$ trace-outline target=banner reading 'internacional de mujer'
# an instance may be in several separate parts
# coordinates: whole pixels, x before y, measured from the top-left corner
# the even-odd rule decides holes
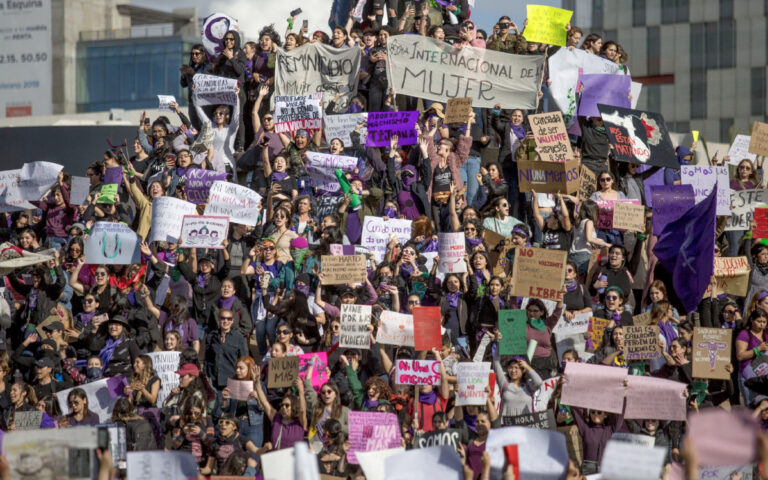
[[[536,109],[538,92],[545,60],[544,56],[528,56],[507,54],[468,46],[460,49],[431,38],[412,35],[398,35],[390,37],[387,43],[387,70],[389,85],[395,89],[396,93],[444,102],[451,98],[471,97],[473,107],[491,108],[497,103],[506,108]]]

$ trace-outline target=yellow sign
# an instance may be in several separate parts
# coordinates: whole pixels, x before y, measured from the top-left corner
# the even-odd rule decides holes
[[[527,5],[527,18],[528,22],[523,33],[524,38],[528,41],[560,46],[566,46],[567,32],[566,28],[572,16],[572,11],[549,6],[537,5]]]

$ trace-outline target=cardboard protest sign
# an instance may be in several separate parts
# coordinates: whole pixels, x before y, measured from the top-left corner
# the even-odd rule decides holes
[[[406,111],[402,112],[369,112],[367,125],[368,129],[368,136],[365,145],[378,147],[389,146],[391,136],[398,135],[398,146],[415,145],[417,141],[417,136],[415,128],[419,115],[419,111]]]
[[[653,231],[656,236],[660,235],[666,225],[676,220],[690,208],[695,204],[695,197],[692,185],[662,185],[652,187],[652,213]]]
[[[629,97],[631,92],[631,77],[627,75],[599,74],[592,74],[590,75],[582,75],[578,78],[582,86],[581,98],[578,108],[578,115],[586,117],[599,117],[600,115],[597,105],[600,104],[631,109],[631,101]]]
[[[360,139],[361,145],[365,145],[367,138],[367,124],[368,112],[359,113],[330,115],[324,116],[324,131],[326,139],[330,140],[336,138],[340,139],[345,147],[352,147],[353,143],[350,134],[355,129],[358,124],[362,125],[360,132]]]
[[[659,351],[659,326],[628,326],[624,327],[625,345],[625,358],[629,361],[645,360],[659,358],[661,354]]]
[[[152,225],[147,242],[158,241],[177,243],[180,236],[183,219],[185,215],[192,215],[196,213],[196,205],[176,198],[166,196],[162,196],[154,199],[152,203]]]
[[[467,272],[467,267],[465,259],[466,254],[465,245],[465,236],[463,232],[455,233],[438,233],[439,271],[446,273],[460,273]]]
[[[458,98],[452,98],[447,101],[444,123],[448,124],[455,123],[466,123],[472,110],[472,97],[460,97]]]
[[[306,152],[307,163],[306,165],[310,178],[310,185],[327,192],[337,192],[342,189],[335,174],[335,170],[339,169],[345,172],[353,172],[357,167],[358,159],[354,157],[321,153],[317,152]]]
[[[101,264],[116,265],[128,265],[140,262],[140,240],[135,231],[125,224],[99,221],[94,224],[89,235],[85,238],[84,247],[84,252],[89,264],[97,265]]]
[[[371,323],[371,315],[372,307],[369,305],[359,305],[341,304],[339,348],[346,348],[370,349],[370,334],[368,327]]]
[[[237,84],[237,79],[204,74],[195,74],[193,77],[194,90],[193,95],[195,105],[200,106],[219,105],[224,104],[233,106],[237,104],[237,94],[235,91]]]
[[[755,163],[757,155],[749,152],[749,145],[751,141],[751,136],[739,134],[735,136],[727,154],[730,158],[728,163],[732,165],[738,165],[743,159],[748,159]]]
[[[676,169],[680,167],[670,136],[661,114],[599,104],[598,109],[606,126],[608,135],[611,143],[614,147],[614,154],[617,160],[632,163],[646,164]]]
[[[530,192],[534,190],[538,193],[555,193],[570,194],[576,192],[580,189],[581,183],[579,176],[579,163],[576,159],[563,163],[559,163],[539,161],[518,160],[518,176],[521,192]]]
[[[297,96],[277,95],[273,97],[275,106],[274,114],[275,132],[280,133],[295,132],[301,129],[314,130],[322,128],[323,111],[322,106],[322,93],[314,93],[309,95]]]
[[[654,323],[652,317],[652,312],[653,311],[649,310],[645,312],[634,316],[633,317],[633,326],[644,326],[656,324]]]
[[[561,112],[555,111],[545,113],[529,115],[528,120],[533,133],[538,153],[543,161],[552,162],[566,162],[574,159],[572,148]]]
[[[295,356],[288,356],[280,358],[272,357],[269,360],[267,388],[285,388],[290,387],[298,376],[299,370],[299,357]]]
[[[754,225],[752,229],[752,236],[757,239],[768,238],[768,207],[763,206],[755,208],[753,217]]]
[[[23,411],[15,412],[13,419],[13,425],[16,431],[31,430],[40,429],[43,411],[32,410],[34,411]]]
[[[624,417],[628,419],[651,419],[684,421],[686,417],[686,407],[687,399],[685,392],[688,384],[665,379],[647,376],[629,375],[628,380],[627,399]]]
[[[588,200],[597,189],[597,177],[591,169],[583,165],[579,169],[580,181],[578,195],[581,201]]]
[[[695,202],[697,204],[707,198],[711,192],[713,188],[717,187],[717,215],[721,215],[726,216],[730,215],[730,210],[731,192],[728,173],[728,167],[722,166],[699,166],[681,165],[680,167],[682,185],[692,185],[694,190]]]
[[[108,422],[111,417],[112,411],[118,398],[124,395],[124,388],[128,383],[124,377],[119,376],[117,377],[103,378],[89,383],[83,384],[78,387],[84,390],[88,399],[88,406],[90,411],[98,414],[101,423]],[[69,394],[73,388],[69,388],[55,393],[62,415],[67,415],[71,412],[67,399]]]
[[[732,340],[733,330],[724,328],[715,328],[695,327],[692,342],[692,370],[694,378],[702,378],[728,380],[732,375],[725,370],[726,365],[730,364],[731,358]]]
[[[590,312],[583,313],[576,313],[570,321],[567,321],[564,315],[563,315],[553,329],[553,333],[557,333],[561,335],[572,335],[587,332],[589,325],[589,319],[593,313]]]
[[[227,379],[227,387],[230,398],[240,401],[246,401],[250,398],[250,394],[254,389],[254,382],[250,380],[238,380],[232,377]]]
[[[555,419],[554,412],[551,410],[545,410],[543,411],[533,412],[515,416],[502,416],[502,422],[503,426],[518,426],[537,429],[543,429],[556,430],[557,425]]]
[[[228,237],[229,218],[224,216],[208,216],[184,215],[182,223],[182,228],[180,238],[185,248],[197,248],[224,249],[222,242]]]
[[[440,362],[427,360],[418,360],[400,359],[396,361],[395,383],[403,385],[439,385],[441,380],[440,367]]]
[[[71,176],[70,204],[75,205],[82,205],[86,203],[89,194],[90,180],[86,177]],[[0,192],[2,191],[2,187],[0,187]]]
[[[605,330],[610,322],[608,320],[596,317],[590,317],[588,331],[591,335],[591,338],[588,338],[586,343],[588,351],[595,351],[602,347],[603,343]]]
[[[715,290],[714,295],[725,294],[739,296],[746,296],[749,285],[749,276],[751,269],[746,257],[715,257],[715,268],[714,272],[715,282]],[[709,298],[713,294],[711,285],[709,285],[702,298]]]
[[[429,351],[434,348],[439,350],[442,346],[441,331],[442,318],[440,306],[428,307],[417,306],[413,308],[414,338],[415,350],[420,351]]]
[[[179,385],[179,375],[175,373],[179,368],[180,351],[159,351],[148,353],[148,355],[152,360],[152,366],[156,375],[161,379],[161,385],[156,404],[162,406],[166,398],[170,395],[171,391]]]
[[[566,44],[567,28],[574,11],[543,5],[535,5],[527,4],[527,24],[523,34],[525,39],[530,42],[544,43],[550,45],[565,46]]]
[[[467,46],[458,51],[451,45],[426,36],[394,35],[387,42],[387,82],[401,95],[407,95],[445,103],[450,98],[471,97],[475,108],[493,108],[495,104],[512,105],[524,109],[535,109],[545,60],[543,56],[513,55]]]
[[[761,122],[754,122],[752,128],[751,136],[748,151],[750,153],[762,156],[768,156],[768,124]]]
[[[195,204],[206,204],[210,188],[215,181],[226,181],[228,173],[224,172],[218,172],[210,170],[206,170],[197,168],[187,169],[184,177],[186,181],[184,188],[188,201]]]
[[[361,240],[361,245],[369,249],[374,255],[377,262],[381,262],[384,258],[389,240],[390,236],[395,235],[401,245],[409,241],[411,237],[411,220],[389,219],[385,220],[380,217],[365,216],[363,223],[363,230]]]
[[[328,381],[328,369],[327,352],[323,351],[319,352],[309,353],[298,355],[299,359],[299,377],[303,382],[306,378],[310,378],[311,383],[315,391],[319,393],[320,388]]]
[[[645,206],[627,202],[617,202],[613,204],[613,229],[635,232],[645,232]]]
[[[205,215],[217,216],[216,215],[229,217],[231,223],[235,223],[252,226],[256,225],[260,217],[262,198],[259,194],[248,188],[234,183],[220,181],[216,181],[210,188],[208,202],[205,208]]]
[[[383,344],[415,347],[414,332],[414,324],[412,315],[398,313],[387,310],[383,310],[380,316],[380,325],[377,331],[376,341]]]
[[[562,300],[562,290],[564,282],[565,268],[568,253],[564,251],[527,247],[517,247],[513,269],[513,295],[550,300]]]
[[[347,454],[347,460],[352,464],[358,464],[355,452],[367,452],[399,447],[401,443],[401,434],[397,417],[395,413],[349,411],[349,436],[350,448]]]
[[[585,408],[590,408],[615,413],[621,413],[623,409],[625,389],[624,381],[626,380],[628,373],[626,368],[571,362],[567,362],[565,368],[564,373],[566,381],[563,385],[561,400],[563,404]]]
[[[414,448],[426,448],[439,445],[449,445],[453,447],[458,451],[461,437],[461,430],[451,428],[449,429],[441,430],[437,430],[427,433],[417,435],[414,440]]]
[[[648,447],[620,441],[609,440],[606,447],[601,463],[601,478],[621,480],[641,480],[661,477],[665,459],[667,454],[666,448],[660,447]]]
[[[128,451],[126,464],[127,480],[138,480],[150,478],[159,478],[165,480],[183,480],[196,477],[198,468],[196,458],[188,451]]]
[[[502,355],[525,355],[527,348],[527,315],[525,310],[499,310],[498,315],[498,327],[502,337],[499,346],[499,353]]]
[[[353,283],[364,283],[367,278],[366,260],[364,255],[349,255],[339,256],[323,255],[321,258],[323,276],[322,281],[322,285],[335,285]]]
[[[170,105],[174,103],[178,103],[173,95],[157,95],[158,101],[158,111],[163,112],[172,112],[174,111]]]
[[[598,221],[595,226],[599,229],[614,229],[613,220],[615,204],[620,203],[631,203],[636,205],[640,205],[639,200],[631,199],[624,200],[600,200],[596,201],[598,208]]]
[[[750,230],[755,208],[768,205],[768,189],[755,189],[751,190],[732,190],[730,199],[731,203],[731,211],[726,220],[725,231],[744,230]]]
[[[455,365],[455,369],[457,374],[458,390],[456,397],[456,405],[485,405],[486,401],[485,387],[488,383],[488,378],[490,371],[490,362],[461,362]]]

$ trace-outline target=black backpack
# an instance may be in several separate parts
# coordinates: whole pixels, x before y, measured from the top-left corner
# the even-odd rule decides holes
[[[142,418],[127,421],[125,426],[126,430],[126,437],[127,451],[141,451],[154,450],[158,449],[152,428],[148,421]]]

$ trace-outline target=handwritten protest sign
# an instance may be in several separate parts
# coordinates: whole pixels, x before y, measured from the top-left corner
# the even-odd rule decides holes
[[[179,367],[180,352],[174,351],[161,351],[157,352],[152,352],[148,354],[152,360],[152,365],[156,375],[161,379],[161,387],[156,404],[161,406],[172,390],[179,385],[179,375],[175,373]]]
[[[208,216],[184,215],[182,223],[182,228],[180,237],[185,248],[200,248],[223,249],[222,241],[226,239],[228,235],[229,218],[224,216]]]
[[[543,5],[535,5],[527,4],[527,24],[524,31],[524,36],[527,41],[560,46],[566,46],[567,26],[571,19],[573,12],[569,10]]]
[[[71,180],[70,203],[74,205],[82,205],[86,203],[89,194],[90,180],[86,177],[72,176]],[[0,186],[0,192],[3,190]]]
[[[117,200],[118,190],[118,184],[102,184],[96,201],[97,204],[105,204],[110,205],[115,204]]]
[[[609,320],[596,317],[590,317],[588,331],[592,337],[587,339],[587,349],[590,351],[594,351],[602,347],[603,343],[605,330],[609,324]]]
[[[298,376],[303,382],[306,378],[310,378],[311,383],[315,391],[319,393],[320,388],[328,381],[328,369],[327,352],[323,351],[321,352],[309,353],[298,355],[299,359],[299,365]]]
[[[726,221],[725,231],[744,230],[750,230],[755,208],[768,205],[768,189],[754,189],[752,190],[732,190],[731,195],[731,212]]]
[[[466,123],[472,110],[472,97],[460,97],[458,98],[452,98],[447,101],[444,123],[448,124],[455,123]]]
[[[193,215],[196,211],[196,205],[176,198],[166,196],[162,196],[154,199],[152,203],[152,224],[148,241],[162,241],[166,242],[177,243],[181,233],[181,228],[184,215]]]
[[[43,411],[32,410],[34,411],[22,411],[16,412],[13,418],[13,425],[16,431],[31,430],[40,429]]]
[[[322,281],[322,285],[335,285],[351,283],[364,283],[367,277],[366,263],[364,255],[347,255],[341,256],[323,255],[321,259],[323,276]]]
[[[762,206],[755,208],[753,218],[752,238],[759,239],[768,238],[768,207]]]
[[[586,312],[584,313],[576,313],[572,319],[568,322],[563,315],[553,329],[553,333],[557,333],[561,335],[572,335],[587,332],[589,325],[589,319],[592,314],[591,312]]]
[[[380,316],[380,324],[376,337],[377,343],[413,347],[415,346],[414,333],[414,324],[412,315],[398,313],[387,310],[383,310]]]
[[[730,210],[731,192],[728,174],[728,167],[722,166],[700,166],[680,165],[681,177],[681,183],[684,185],[692,185],[694,190],[695,200],[695,204],[699,203],[709,196],[713,188],[717,187],[717,215],[730,215]]]
[[[676,220],[696,203],[692,185],[662,185],[652,187],[652,217],[654,234],[659,235],[667,224]]]
[[[314,187],[321,189],[328,192],[336,192],[342,190],[334,170],[339,169],[345,172],[351,172],[356,169],[358,161],[356,157],[352,157],[314,152],[306,152],[307,164],[307,170],[310,176],[310,184]]]
[[[631,203],[636,205],[640,205],[639,200],[631,199],[626,200],[599,200],[596,202],[598,206],[598,220],[596,227],[600,229],[614,229],[613,221],[615,204],[620,203]]]
[[[667,453],[667,449],[662,447],[649,447],[621,441],[609,440],[606,447],[601,463],[601,478],[621,480],[641,480],[661,477],[664,463]]]
[[[390,219],[386,220],[380,217],[366,216],[363,223],[363,230],[361,240],[361,245],[369,249],[374,255],[377,262],[381,262],[384,258],[387,244],[392,235],[396,236],[400,244],[404,244],[410,240],[411,236],[411,220]]]
[[[272,357],[269,359],[268,376],[268,380],[267,384],[268,388],[285,388],[290,387],[298,376],[299,370],[299,357],[295,356],[287,356],[280,358]]]
[[[103,222],[99,221],[93,225],[90,235],[86,237],[84,244],[84,252],[89,264],[129,265],[140,261],[140,240],[136,233],[127,225],[121,223]]]
[[[466,252],[465,249],[465,237],[462,231],[457,233],[439,233],[438,249],[439,253],[439,270],[444,273],[462,273],[467,271],[467,267],[465,259]]]
[[[612,205],[614,206],[612,219],[613,227],[618,230],[623,230],[633,232],[645,232],[645,207],[641,205],[628,202],[617,202]]]
[[[743,159],[748,159],[755,163],[757,155],[749,152],[749,145],[751,140],[751,136],[739,134],[735,136],[727,155],[729,156],[729,164],[734,165],[738,165]]]
[[[158,111],[163,112],[172,112],[174,111],[170,105],[174,103],[178,103],[173,95],[157,95],[158,101]]]
[[[563,163],[546,162],[546,161],[533,162],[526,160],[518,160],[518,176],[521,192],[530,192],[534,190],[539,193],[566,193],[570,194],[576,192],[580,189],[581,183],[579,177],[579,164],[578,160],[573,160]]]
[[[237,79],[204,74],[195,74],[193,77],[194,91],[193,95],[195,105],[201,106],[218,105],[224,104],[229,105],[237,105],[237,94],[235,91],[237,84]]]
[[[731,362],[732,335],[734,330],[722,328],[716,328],[694,327],[692,344],[693,349],[692,358],[692,369],[694,378],[702,378],[728,380],[732,377],[725,367]]]
[[[254,382],[251,380],[238,380],[230,376],[227,381],[227,387],[230,398],[240,401],[246,401],[250,399],[250,394],[254,388]]]
[[[105,378],[84,384],[77,387],[84,390],[88,399],[88,406],[90,411],[96,413],[99,417],[100,423],[108,422],[111,417],[112,411],[117,399],[123,395],[124,387],[128,384],[124,376]],[[69,404],[67,400],[68,395],[74,389],[70,388],[55,393],[62,415],[66,415],[70,413]]]
[[[610,142],[614,147],[614,154],[617,160],[632,163],[646,164],[671,168],[679,168],[680,166],[675,154],[673,145],[662,115],[655,113],[598,104],[598,109],[605,124]]]
[[[653,311],[649,310],[645,312],[637,315],[632,316],[632,322],[634,326],[642,326],[651,325],[655,324],[652,317],[652,312]]]
[[[370,333],[368,328],[371,323],[371,315],[372,307],[368,305],[358,305],[342,304],[340,316],[340,332],[339,347],[344,348],[370,349]]]
[[[348,420],[349,424],[349,436],[350,448],[347,454],[347,460],[352,464],[358,464],[355,452],[367,452],[399,447],[401,443],[401,433],[397,417],[395,413],[350,411]]]
[[[715,282],[715,295],[726,294],[745,297],[749,286],[749,281],[750,267],[746,257],[741,257],[715,257],[715,268],[714,272]],[[703,298],[709,298],[712,294],[712,285],[710,284],[704,294]]]
[[[580,178],[580,184],[578,194],[581,201],[587,200],[597,189],[597,177],[591,169],[582,165],[579,172]]]
[[[209,198],[205,210],[205,214],[213,216],[219,215],[229,217],[230,222],[251,226],[255,226],[258,222],[261,211],[261,204],[262,198],[259,194],[248,188],[232,183],[221,181],[215,181],[210,189]]]
[[[274,96],[275,112],[274,110],[275,132],[280,133],[295,132],[301,129],[314,130],[322,128],[322,93],[314,93],[309,95],[295,96],[280,95]]]
[[[545,59],[541,56],[512,55],[468,46],[456,51],[452,45],[425,36],[397,35],[389,38],[387,42],[387,73],[389,85],[393,87],[399,95],[407,95],[442,102],[458,97],[472,97],[473,107],[493,108],[495,104],[514,105],[523,109],[536,108],[538,92]]]
[[[546,411],[550,400],[556,389],[559,383],[559,377],[553,377],[542,381],[543,382],[539,388],[533,393],[533,408],[535,412]]]
[[[626,108],[631,108],[631,101],[629,97],[631,89],[631,77],[627,75],[599,74],[591,74],[578,77],[583,89],[581,93],[581,100],[578,107],[578,115],[588,117],[599,117],[600,113],[597,106],[599,104],[607,105]]]
[[[499,346],[499,353],[502,355],[525,355],[527,348],[527,316],[525,310],[499,310],[498,315],[498,327],[502,337]]]
[[[538,114],[529,115],[528,118],[537,148],[537,151],[543,161],[554,162],[566,162],[574,159],[570,141],[561,112],[556,111]]]
[[[455,369],[457,374],[458,390],[456,398],[456,405],[485,405],[486,401],[486,397],[485,388],[488,384],[488,378],[490,371],[490,362],[462,362],[455,365]]]
[[[399,359],[396,364],[395,382],[402,385],[439,385],[441,377],[440,372],[440,362],[427,360],[419,360]]]
[[[394,135],[398,135],[398,142],[400,146],[411,145],[416,144],[417,138],[415,127],[418,120],[419,111],[405,111],[403,112],[370,112],[368,115],[368,134],[366,146],[373,146],[378,147],[389,146],[390,138]]]
[[[368,112],[333,115],[328,115],[324,116],[324,131],[326,139],[330,140],[337,138],[341,140],[345,147],[352,147],[353,145],[350,134],[358,124],[363,124],[360,133],[360,139],[361,145],[366,145],[367,135],[367,126]]]
[[[414,336],[415,349],[419,351],[429,351],[434,348],[439,350],[442,346],[441,333],[441,326],[442,320],[441,309],[439,306],[431,307],[424,307],[418,306],[413,308]]]
[[[453,447],[458,451],[461,437],[461,430],[450,428],[452,429],[437,430],[427,433],[419,434],[415,437],[414,444],[414,448],[426,448],[439,445],[449,445]]]
[[[564,371],[566,381],[563,386],[562,391],[561,402],[567,405],[600,410],[615,413],[621,413],[623,408],[625,388],[624,383],[627,377],[628,373],[626,368],[571,362],[567,362]]]
[[[545,410],[543,411],[534,412],[513,416],[502,416],[502,422],[503,426],[518,426],[537,429],[544,429],[555,430],[557,426],[554,414],[552,410]]]
[[[565,264],[568,253],[564,251],[527,247],[517,247],[516,252],[513,273],[514,282],[512,295],[551,300],[562,300],[562,286],[564,282]]]
[[[227,173],[201,169],[197,168],[187,169],[187,171],[184,176],[186,179],[184,190],[187,196],[187,200],[195,204],[206,204],[210,188],[216,180],[225,181],[227,177]]]
[[[628,326],[624,327],[625,347],[625,355],[627,360],[645,360],[659,358],[660,354],[658,345],[659,341],[659,326]]]
[[[666,379],[634,375],[630,375],[628,379],[627,400],[624,415],[626,419],[651,419],[684,421],[686,417],[686,399],[685,392],[687,384]]]
[[[126,468],[127,480],[140,480],[150,478],[157,478],[165,480],[185,480],[197,477],[197,461],[190,451],[129,451],[127,455]]]
[[[752,128],[751,136],[748,151],[750,153],[762,156],[768,156],[768,124],[761,122],[754,122]]]

